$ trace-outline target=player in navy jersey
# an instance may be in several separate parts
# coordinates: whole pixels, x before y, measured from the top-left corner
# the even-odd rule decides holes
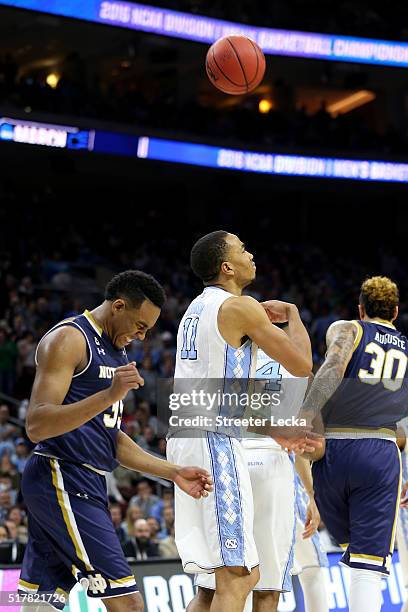
[[[186,493],[198,499],[211,491],[211,480],[204,469],[188,467],[183,468],[154,457],[144,451],[120,429],[124,399],[130,389],[137,389],[144,382],[134,362],[128,363],[126,347],[133,339],[143,340],[147,332],[156,322],[165,299],[163,289],[153,277],[139,271],[127,271],[115,276],[107,285],[104,302],[92,311],[59,323],[42,338],[37,350],[37,370],[28,412],[26,426],[29,438],[37,444],[23,474],[22,491],[29,515],[29,537],[19,583],[19,593],[33,594],[37,602],[48,601],[54,608],[62,609],[72,587],[78,581],[86,588],[89,596],[102,598],[109,612],[143,610],[143,601],[114,529],[108,508],[105,473],[111,471],[120,464],[130,469],[156,475],[173,481]]]
[[[407,339],[392,325],[398,314],[399,293],[397,286],[389,278],[376,276],[368,279],[362,283],[359,304],[360,321],[339,321],[331,325],[327,333],[327,352],[325,361],[315,377],[303,408],[303,414],[311,417],[321,411],[325,430],[326,446],[324,457],[313,464],[313,472],[317,503],[322,519],[331,533],[345,550],[341,562],[351,568],[349,611],[354,612],[365,610],[377,612],[382,608],[381,577],[388,576],[394,544],[401,486],[401,462],[396,440],[397,423],[407,413],[408,399],[408,384],[407,375],[408,353]]]

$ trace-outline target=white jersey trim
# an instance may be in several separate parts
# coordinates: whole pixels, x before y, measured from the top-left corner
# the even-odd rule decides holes
[[[75,325],[81,332],[85,338],[88,346],[89,352],[89,359],[87,364],[85,368],[81,371],[73,375],[72,379],[80,376],[86,372],[90,366],[92,361],[92,351],[90,343],[88,338],[84,330],[75,321],[71,320],[67,320],[61,322],[57,324],[48,331],[41,339],[36,348],[35,355],[35,363],[38,368],[38,351],[41,344],[44,339],[52,332],[58,328],[70,324]]]

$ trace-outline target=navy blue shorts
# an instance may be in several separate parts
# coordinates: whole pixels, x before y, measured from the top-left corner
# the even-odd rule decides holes
[[[69,592],[76,582],[81,582],[87,589],[88,596],[104,598],[128,594],[138,591],[134,576],[126,560],[113,526],[108,506],[105,477],[83,466],[34,454],[27,463],[22,480],[22,493],[28,509],[28,542],[23,562],[19,584],[19,593],[43,593],[60,596],[59,602],[53,595],[51,604],[58,609],[63,609]]]
[[[325,456],[312,467],[316,501],[323,521],[332,535],[345,550],[341,562],[351,567],[377,571],[388,575],[394,546],[396,527],[400,498],[401,476],[401,466],[400,453],[394,441],[375,438],[362,438],[358,439],[327,439]]]

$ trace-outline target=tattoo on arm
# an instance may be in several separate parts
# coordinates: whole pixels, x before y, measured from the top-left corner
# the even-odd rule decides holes
[[[310,388],[309,392],[304,403],[302,411],[306,412],[310,412],[317,415],[339,386],[343,378],[347,365],[350,360],[357,331],[355,325],[350,322],[345,322],[334,325],[328,332],[327,341],[328,346],[325,361],[317,373]]]

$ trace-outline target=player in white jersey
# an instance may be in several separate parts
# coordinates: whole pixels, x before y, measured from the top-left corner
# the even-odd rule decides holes
[[[402,506],[399,511],[396,539],[401,569],[405,587],[408,595],[408,509],[407,504],[402,503]],[[401,452],[403,481],[405,484],[402,491],[402,501],[406,496],[406,492],[408,481],[408,417],[399,422],[399,426],[397,431],[398,437],[397,441]],[[408,612],[408,597],[401,608],[401,612]]]
[[[238,384],[241,394],[255,373],[257,345],[295,376],[308,376],[312,366],[311,357],[302,350],[307,335],[295,306],[274,301],[261,306],[254,298],[242,295],[242,290],[254,280],[256,268],[252,256],[238,237],[220,230],[204,236],[194,245],[191,255],[192,269],[205,285],[204,291],[190,305],[182,319],[178,330],[175,381],[175,390],[184,390],[183,398],[175,392],[173,399],[183,399],[184,411],[175,417],[167,447],[168,458],[183,457],[184,463],[193,457],[210,470],[215,480],[213,502],[201,506],[176,493],[175,505],[176,511],[175,538],[185,571],[193,573],[215,572],[216,590],[211,605],[211,612],[242,612],[248,594],[259,580],[259,559],[253,532],[253,501],[251,483],[243,447],[239,441],[240,429],[229,424],[226,420],[232,412],[223,395],[217,399],[211,411],[209,402],[196,402],[192,396],[185,402],[189,385],[213,398],[214,390],[231,391]],[[209,608],[196,598],[188,609],[196,612]],[[286,333],[272,324],[271,320],[288,323]],[[241,417],[245,409],[235,405],[233,415]],[[317,446],[303,437],[299,442],[300,446]]]
[[[296,467],[302,479],[295,472],[293,459],[284,448],[269,436],[243,432],[244,437],[242,441],[249,470],[254,500],[254,537],[260,561],[260,579],[253,591],[253,598],[248,597],[245,610],[276,612],[281,592],[292,591],[291,573],[293,569],[302,576],[312,572],[317,584],[311,585],[309,580],[301,580],[305,599],[309,603],[308,612],[327,612],[328,607],[321,575],[316,571],[308,571],[320,562],[316,555],[315,544],[308,538],[315,537],[320,518],[313,496],[312,476],[309,462],[300,456],[296,458]],[[275,420],[298,414],[308,386],[308,378],[295,378],[284,368],[258,348],[257,357],[256,380],[257,390],[266,391],[271,396],[267,417],[273,416]],[[215,584],[214,574],[197,574],[195,584],[200,587],[199,599],[211,601]],[[307,502],[302,480],[311,495]]]

